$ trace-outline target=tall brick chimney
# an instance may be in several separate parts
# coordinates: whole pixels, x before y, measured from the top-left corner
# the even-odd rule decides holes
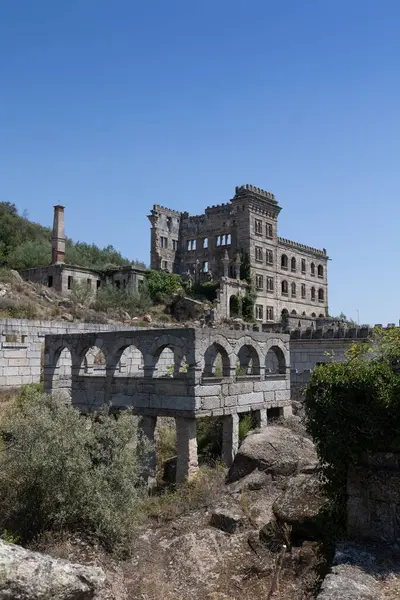
[[[65,253],[65,243],[64,220],[64,207],[60,205],[56,205],[54,208],[54,216],[52,238],[52,264],[64,263]]]

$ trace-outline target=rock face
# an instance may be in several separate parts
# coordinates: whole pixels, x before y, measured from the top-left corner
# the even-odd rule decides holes
[[[322,493],[320,481],[315,474],[301,474],[289,479],[286,489],[276,500],[273,505],[273,512],[278,522],[283,522],[292,526],[292,536],[299,537],[305,539],[314,539],[319,537],[320,533],[320,524],[318,516],[326,501]]]
[[[95,594],[102,588],[105,582],[105,575],[102,569],[74,564],[42,554],[29,551],[16,545],[4,543],[0,539],[0,600],[67,600],[88,600],[95,598]]]
[[[239,480],[257,469],[274,477],[279,476],[287,476],[300,473],[310,473],[314,471],[317,464],[317,455],[312,441],[299,435],[284,427],[274,426],[269,426],[248,435],[241,445],[228,474],[227,482],[231,483]]]

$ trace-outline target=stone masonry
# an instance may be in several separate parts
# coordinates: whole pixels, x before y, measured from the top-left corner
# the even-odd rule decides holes
[[[220,281],[222,294],[228,295],[228,301],[224,298],[220,306],[222,318],[235,316],[233,299],[246,293],[246,283],[241,280],[241,268],[247,256],[250,266],[250,274],[255,287],[256,299],[254,317],[260,322],[279,322],[282,314],[312,317],[326,316],[328,311],[327,251],[319,250],[278,236],[278,217],[281,209],[273,194],[251,185],[236,186],[234,197],[226,204],[208,206],[203,215],[191,216],[186,212],[181,213],[155,204],[148,218],[151,223],[151,268],[171,271],[195,281]]]
[[[82,333],[46,336],[44,380],[45,390],[50,393],[62,392],[81,412],[90,412],[108,404],[111,410],[131,409],[141,417],[142,435],[153,440],[157,416],[174,417],[176,421],[178,454],[177,481],[190,477],[197,469],[196,419],[202,417],[217,417],[223,419],[223,444],[222,455],[225,462],[231,464],[238,445],[239,415],[252,412],[260,426],[266,425],[268,414],[287,416],[291,414],[289,336],[285,334],[186,328],[172,329]],[[97,357],[101,354],[104,359],[96,361],[86,357]],[[148,461],[154,468],[154,458]]]

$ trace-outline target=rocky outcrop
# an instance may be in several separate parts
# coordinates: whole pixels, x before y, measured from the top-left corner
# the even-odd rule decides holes
[[[317,455],[312,441],[284,427],[274,426],[269,426],[260,430],[256,430],[248,435],[241,445],[228,474],[227,482],[231,483],[239,480],[257,469],[274,477],[281,476],[288,476],[300,473],[310,473],[314,471],[317,464]]]
[[[307,539],[314,539],[320,536],[323,522],[321,515],[321,511],[326,503],[326,499],[322,492],[320,481],[316,474],[301,474],[289,479],[285,490],[275,501],[273,505],[274,516],[279,523],[285,523],[291,526],[292,530],[292,537]]]
[[[105,585],[105,575],[101,568],[84,566],[53,558],[47,555],[29,551],[19,546],[6,543],[0,540],[0,600],[89,600],[96,597],[97,592]]]

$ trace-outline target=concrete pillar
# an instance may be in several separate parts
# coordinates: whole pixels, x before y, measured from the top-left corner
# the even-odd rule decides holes
[[[65,243],[64,220],[64,207],[57,204],[54,208],[54,216],[52,238],[52,264],[59,264],[65,262]]]
[[[196,418],[188,418],[176,417],[177,453],[176,483],[181,483],[197,474],[198,468],[197,441],[197,433]]]
[[[226,466],[230,467],[232,464],[238,449],[239,443],[239,416],[235,414],[223,416],[223,425],[222,456],[222,460]]]
[[[267,413],[267,409],[260,409],[262,410],[258,410],[254,411],[255,422],[257,428],[263,428],[267,426],[268,422]]]
[[[155,437],[155,430],[157,422],[157,417],[140,417],[138,424],[138,447],[137,452],[142,476],[150,489],[156,486],[156,460]]]

